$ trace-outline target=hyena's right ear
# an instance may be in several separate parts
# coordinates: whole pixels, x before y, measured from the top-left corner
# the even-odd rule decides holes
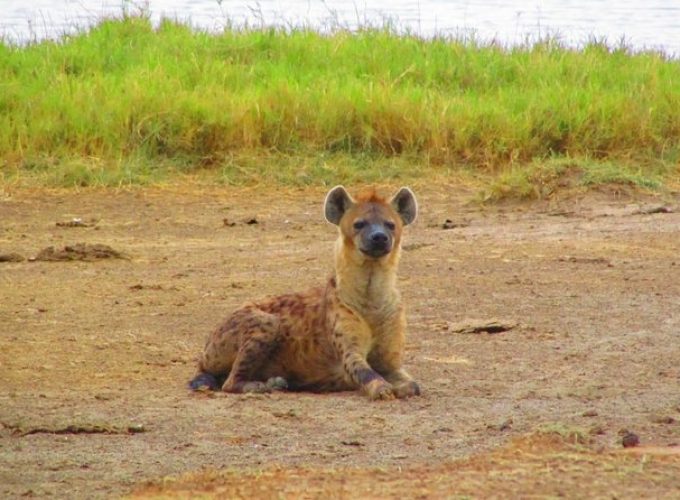
[[[354,202],[343,186],[339,185],[330,190],[325,199],[324,210],[326,220],[333,224],[339,225],[341,219],[344,214],[354,203]]]
[[[414,193],[408,187],[402,187],[394,196],[390,202],[390,203],[400,216],[404,225],[410,224],[417,218],[418,206]]]

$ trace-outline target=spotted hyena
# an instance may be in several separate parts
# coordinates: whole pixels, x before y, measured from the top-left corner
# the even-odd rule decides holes
[[[403,187],[387,202],[373,190],[352,198],[342,186],[337,186],[327,194],[324,207],[326,219],[340,228],[335,248],[335,272],[324,287],[313,288],[304,292],[278,296],[246,304],[234,312],[211,334],[199,359],[197,376],[189,383],[192,389],[221,389],[228,392],[265,392],[276,389],[304,390],[318,392],[361,389],[372,399],[402,398],[420,394],[419,386],[402,367],[406,325],[405,313],[396,284],[396,278],[403,227],[413,222],[417,214],[417,204],[413,191]]]

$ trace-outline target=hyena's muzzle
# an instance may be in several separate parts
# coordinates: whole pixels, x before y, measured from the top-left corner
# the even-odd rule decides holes
[[[365,226],[360,235],[360,250],[365,254],[374,258],[379,258],[391,252],[393,244],[393,238],[391,232],[386,229],[383,223],[370,223]]]

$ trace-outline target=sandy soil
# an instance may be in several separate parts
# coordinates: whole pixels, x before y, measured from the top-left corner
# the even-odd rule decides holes
[[[0,198],[0,254],[33,258],[46,248],[113,249],[112,258],[22,261],[15,256],[0,264],[0,496],[97,497],[207,493],[219,496],[390,497],[492,496],[507,493],[533,495],[674,497],[680,491],[680,199],[634,199],[601,193],[531,206],[483,207],[470,202],[471,193],[441,187],[418,189],[422,215],[406,236],[400,283],[409,314],[410,331],[405,362],[424,390],[423,396],[404,401],[370,402],[358,393],[245,395],[190,394],[185,385],[205,336],[229,310],[247,299],[318,284],[329,276],[334,228],[321,219],[321,191],[178,188],[50,193],[19,190]],[[517,326],[501,333],[460,333],[459,323],[485,323],[493,320]],[[622,437],[627,431],[639,436],[641,447],[623,450]],[[653,210],[664,204],[673,211]]]

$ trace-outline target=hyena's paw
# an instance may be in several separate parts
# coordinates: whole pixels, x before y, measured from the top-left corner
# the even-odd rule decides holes
[[[223,392],[236,393],[267,393],[271,392],[271,388],[265,383],[260,381],[248,381],[231,385],[226,381],[222,388]]]
[[[241,393],[268,393],[272,390],[266,383],[258,381],[251,381],[244,383],[241,389]]]
[[[213,391],[218,390],[219,384],[217,378],[213,375],[208,373],[202,372],[197,375],[188,384],[190,389],[194,391],[203,391],[208,390]]]
[[[392,385],[382,380],[372,380],[369,384],[365,386],[365,390],[370,400],[391,400],[395,398]]]
[[[288,389],[288,382],[282,377],[272,377],[267,380],[266,385],[268,387],[273,391],[282,391]]]
[[[411,380],[411,381],[404,382],[394,386],[393,391],[395,396],[400,399],[420,395],[421,391],[419,385],[415,381]]]

